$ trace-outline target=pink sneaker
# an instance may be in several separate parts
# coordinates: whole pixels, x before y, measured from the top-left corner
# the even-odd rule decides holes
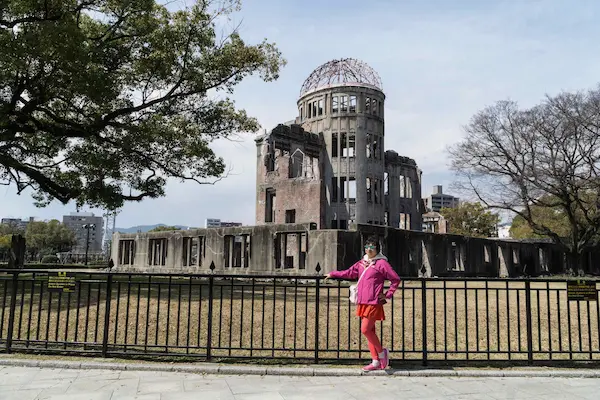
[[[389,353],[387,348],[384,348],[383,351],[384,356],[380,359],[380,363],[381,369],[385,369],[388,367],[389,363]]]
[[[371,363],[372,364],[366,365],[368,366],[363,367],[363,371],[371,371],[383,369],[381,368],[381,364],[378,366],[376,366]]]

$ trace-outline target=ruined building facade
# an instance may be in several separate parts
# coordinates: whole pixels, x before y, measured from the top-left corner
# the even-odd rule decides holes
[[[256,139],[257,151],[257,186],[256,225],[291,223],[313,223],[320,229],[346,229],[352,224],[380,225],[413,230],[422,230],[421,173],[415,161],[392,150],[385,151],[384,107],[385,99],[380,79],[376,72],[366,64],[354,59],[330,61],[316,69],[304,82],[297,104],[299,113],[295,120],[280,124],[271,131]]]

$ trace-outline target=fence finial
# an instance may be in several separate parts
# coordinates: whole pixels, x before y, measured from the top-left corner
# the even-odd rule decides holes
[[[317,274],[320,273],[321,269],[320,263],[317,263],[315,270],[317,273]]]
[[[212,262],[211,260],[211,263],[209,267],[211,271],[215,271],[214,270],[216,267],[213,260]]]

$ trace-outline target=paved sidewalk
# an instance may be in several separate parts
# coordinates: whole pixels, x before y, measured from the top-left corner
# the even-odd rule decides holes
[[[322,399],[333,400],[386,398],[391,399],[431,399],[454,400],[462,399],[485,400],[510,400],[598,399],[600,391],[600,379],[586,378],[522,378],[494,377],[478,378],[460,377],[346,376],[340,377],[318,376],[203,375],[180,372],[93,370],[61,369],[5,366],[0,368],[0,400],[15,400],[172,400],[212,399],[237,400],[267,400]]]

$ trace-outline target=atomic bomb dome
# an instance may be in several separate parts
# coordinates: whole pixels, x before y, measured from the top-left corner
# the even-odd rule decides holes
[[[311,223],[322,229],[347,229],[352,225],[367,224],[414,230],[422,230],[421,204],[421,172],[414,160],[385,149],[385,96],[379,74],[365,62],[352,58],[345,58],[330,61],[317,67],[303,83],[297,103],[298,112],[293,120],[280,124],[269,133],[257,138],[257,181],[256,224]]]
[[[367,85],[382,90],[382,84],[379,74],[371,67],[367,64],[359,60],[351,58],[344,58],[346,59],[333,60],[323,64],[314,70],[304,82],[299,95],[303,97],[306,93],[327,87],[342,85],[350,85],[354,84],[361,85]]]

